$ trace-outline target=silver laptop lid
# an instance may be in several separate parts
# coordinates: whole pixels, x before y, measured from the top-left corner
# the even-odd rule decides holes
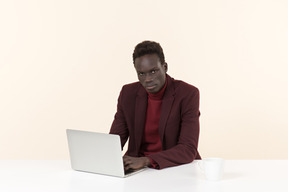
[[[122,156],[120,139],[119,135],[113,135],[109,134],[92,132],[76,130],[66,129],[67,134],[69,149],[71,164],[72,169],[79,171],[91,172],[94,173],[123,177],[125,176]]]

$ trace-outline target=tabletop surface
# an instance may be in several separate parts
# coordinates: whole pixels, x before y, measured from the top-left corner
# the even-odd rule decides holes
[[[0,160],[0,191],[6,192],[27,191],[32,192],[36,191],[47,192],[53,191],[70,192],[78,192],[83,191],[88,192],[103,191],[136,192],[147,191],[151,192],[156,191],[163,191],[167,192],[174,191],[191,191],[195,192],[199,191],[228,192],[259,191],[263,192],[288,191],[288,160],[226,160],[224,176],[221,181],[207,181],[199,166],[198,160],[188,164],[161,170],[148,169],[126,178],[121,178],[108,176],[75,171],[70,168],[70,161],[66,160],[7,160]]]

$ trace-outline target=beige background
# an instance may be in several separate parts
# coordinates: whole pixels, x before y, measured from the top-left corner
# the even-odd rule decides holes
[[[217,156],[229,159],[288,159],[288,123],[287,119],[288,109],[288,79],[287,75],[288,65],[288,0],[201,0],[171,1],[163,0],[135,1],[53,0],[24,0],[0,0],[0,159],[69,159],[65,129],[70,128],[103,132],[108,132],[116,110],[117,98],[122,85],[137,80],[132,63],[132,52],[135,45],[141,41],[148,39],[160,42],[164,49],[169,68],[168,73],[175,78],[183,80],[198,87],[201,95],[201,127],[199,150],[203,157]]]

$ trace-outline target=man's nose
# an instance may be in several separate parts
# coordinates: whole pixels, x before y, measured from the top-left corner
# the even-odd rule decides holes
[[[148,74],[146,74],[145,77],[145,82],[149,82],[153,81],[152,75]]]

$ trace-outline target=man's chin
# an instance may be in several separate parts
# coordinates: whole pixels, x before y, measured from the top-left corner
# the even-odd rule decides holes
[[[157,93],[159,90],[156,89],[156,87],[152,89],[150,88],[151,89],[147,88],[146,87],[146,91],[153,94]]]

